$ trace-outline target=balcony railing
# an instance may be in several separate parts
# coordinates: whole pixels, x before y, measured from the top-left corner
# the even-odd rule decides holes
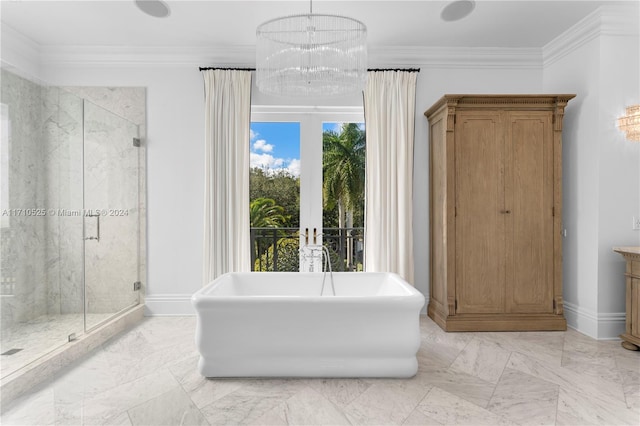
[[[282,271],[295,272],[299,271],[299,239],[300,232],[299,228],[255,228],[250,229],[251,243],[251,262],[253,271]],[[353,228],[323,228],[322,233],[323,244],[329,249],[332,267],[333,271],[363,271],[364,228],[360,227]]]

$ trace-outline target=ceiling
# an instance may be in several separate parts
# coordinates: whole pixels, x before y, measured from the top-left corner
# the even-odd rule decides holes
[[[207,1],[167,0],[172,13],[166,18],[153,18],[142,13],[131,0],[89,1],[53,1],[1,0],[1,25],[10,27],[44,48],[66,46],[186,47],[255,46],[255,30],[259,24],[271,18],[309,12],[309,2],[305,0],[271,1]],[[612,1],[530,1],[522,0],[500,1],[477,0],[475,10],[467,17],[455,22],[444,22],[439,15],[449,1],[353,1],[317,0],[313,2],[313,13],[340,14],[361,20],[367,25],[369,46],[386,48],[395,46],[412,47],[511,47],[533,48],[542,47],[603,4],[616,3]]]

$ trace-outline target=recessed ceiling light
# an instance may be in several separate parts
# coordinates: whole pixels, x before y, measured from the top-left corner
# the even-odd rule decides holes
[[[170,15],[170,10],[168,5],[164,1],[160,0],[135,0],[135,4],[140,10],[148,15],[159,18],[163,18]]]
[[[450,3],[442,9],[440,16],[445,21],[456,21],[461,19],[467,16],[474,10],[475,6],[475,1],[471,0],[457,0]]]

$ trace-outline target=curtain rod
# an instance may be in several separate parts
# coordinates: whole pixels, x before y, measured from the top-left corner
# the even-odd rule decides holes
[[[420,72],[420,68],[405,68],[407,69],[401,68],[375,68],[371,69],[366,70],[370,72],[381,71],[393,71],[416,72]]]
[[[415,72],[420,72],[420,68],[409,68],[405,69],[399,68],[374,68],[366,70],[370,72],[379,71],[394,71]],[[249,71],[255,71],[255,68],[250,68],[216,67],[200,67],[199,69],[200,71],[209,70],[228,70]]]
[[[199,69],[200,71],[209,70],[228,70],[247,71],[254,71],[257,69],[253,68],[244,68],[226,67],[200,67]]]

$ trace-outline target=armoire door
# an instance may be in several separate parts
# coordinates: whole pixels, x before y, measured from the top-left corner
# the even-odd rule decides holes
[[[506,115],[506,135],[505,154],[508,159],[505,163],[505,205],[509,212],[506,216],[507,231],[506,262],[506,308],[508,313],[553,313],[553,270],[554,264],[553,215],[554,189],[553,132],[551,114],[541,111],[511,112]]]
[[[455,128],[455,240],[456,248],[455,273],[457,313],[501,313],[505,311],[505,262],[504,166],[504,136],[501,113],[492,111],[461,111],[457,114]]]

